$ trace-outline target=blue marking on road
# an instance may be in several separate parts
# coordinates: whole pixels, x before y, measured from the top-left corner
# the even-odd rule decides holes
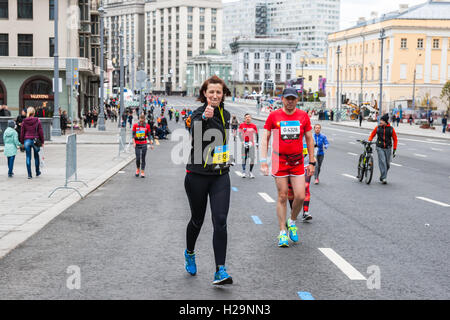
[[[313,296],[312,297],[311,293],[307,292],[298,292],[298,297],[299,295],[300,299],[305,300],[315,300]]]
[[[255,224],[262,224],[262,222],[258,216],[252,216],[252,218]]]
[[[232,187],[232,190],[236,192],[238,192],[238,188],[234,187]]]

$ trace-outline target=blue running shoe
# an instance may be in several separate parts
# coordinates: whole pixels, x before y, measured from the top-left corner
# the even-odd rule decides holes
[[[289,238],[294,242],[298,242],[298,235],[297,231],[298,229],[296,225],[295,224],[291,225],[288,225],[288,223],[285,224],[287,225],[289,232]]]
[[[226,271],[226,267],[224,266],[219,266],[219,270],[215,273],[214,278],[213,284],[216,285],[232,284],[233,282],[232,278]]]
[[[286,234],[282,234],[278,236],[279,241],[278,246],[281,247],[289,247],[288,240],[288,238]]]
[[[186,249],[184,253],[185,259],[185,268],[187,272],[193,276],[196,275],[197,270],[195,260],[195,254],[188,254]]]

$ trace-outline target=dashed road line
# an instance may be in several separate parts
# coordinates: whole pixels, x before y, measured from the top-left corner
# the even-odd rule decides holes
[[[402,167],[403,165],[391,162],[391,165],[399,167]]]
[[[359,155],[351,152],[347,152],[347,154],[355,156]]]
[[[254,222],[254,223],[259,225],[263,223],[262,222],[258,216],[251,216]]]
[[[349,263],[332,249],[330,248],[319,248],[320,251],[331,261],[351,280],[366,280],[366,278],[357,270]]]
[[[415,156],[424,158],[428,157],[426,155],[414,153]]]
[[[301,300],[315,300],[311,293],[307,292],[297,292],[297,293]]]
[[[342,174],[343,176],[348,177],[354,179],[356,179],[357,181],[357,177],[347,174]]]
[[[274,203],[275,202],[267,193],[260,192],[258,193],[266,202],[270,203]]]
[[[350,141],[347,143],[351,144],[356,145],[356,142]]]
[[[424,197],[416,196],[416,198],[421,200],[429,202],[435,204],[445,207],[450,207],[450,204],[448,204],[438,201]]]
[[[431,150],[436,151],[443,151],[443,149],[435,148],[431,148]]]

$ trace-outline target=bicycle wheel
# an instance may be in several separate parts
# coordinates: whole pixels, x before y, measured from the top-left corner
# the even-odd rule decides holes
[[[371,156],[370,155],[367,159],[367,167],[365,173],[365,180],[366,184],[370,184],[373,176],[373,157]]]
[[[361,182],[363,180],[364,174],[364,157],[361,153],[358,164],[358,176],[357,176],[359,181]]]

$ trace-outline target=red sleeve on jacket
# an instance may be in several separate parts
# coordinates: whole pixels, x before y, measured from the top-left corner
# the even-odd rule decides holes
[[[395,128],[391,128],[393,129],[392,136],[394,144],[393,149],[396,150],[397,148],[398,141],[396,133],[394,129]]]
[[[370,135],[368,139],[368,141],[372,141],[377,132],[377,130],[378,126],[376,126]]]

